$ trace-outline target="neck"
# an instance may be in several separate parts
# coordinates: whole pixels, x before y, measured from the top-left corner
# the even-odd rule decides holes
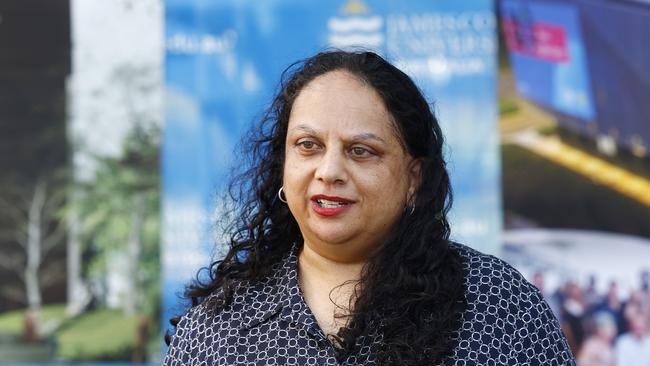
[[[341,326],[345,326],[348,320],[346,316],[354,305],[354,294],[365,261],[338,261],[321,254],[306,242],[298,256],[298,270],[299,284],[306,303],[310,308],[322,330],[327,334],[336,334]]]
[[[380,249],[382,243],[378,243],[366,240],[363,236],[350,238],[340,242],[334,242],[324,241],[323,239],[313,235],[304,236],[303,250],[311,259],[321,261],[326,260],[328,265],[351,267],[362,267],[365,262],[375,253]]]
[[[321,253],[317,248],[313,248],[310,244],[305,243],[299,254],[299,270],[303,273],[310,275],[323,280],[323,282],[339,285],[347,281],[357,281],[360,277],[361,271],[366,261],[358,258],[346,258],[342,260],[339,258],[333,258],[326,253]]]

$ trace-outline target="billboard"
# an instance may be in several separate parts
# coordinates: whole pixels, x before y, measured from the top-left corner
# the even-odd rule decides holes
[[[503,257],[517,268],[540,289],[558,317],[578,364],[632,365],[650,359],[649,348],[635,347],[650,342],[650,177],[645,159],[649,140],[647,117],[650,110],[647,101],[650,96],[650,55],[645,44],[650,33],[650,5],[638,2],[573,0],[562,2],[542,0],[502,0],[500,4],[502,29],[509,53],[516,89],[521,97],[541,106],[542,110],[520,100],[516,102],[517,110],[503,117],[504,126],[510,124],[504,136],[502,150],[505,231]],[[618,147],[624,147],[627,153],[617,154]]]
[[[76,364],[157,363],[161,359],[159,238],[160,226],[159,164],[162,88],[162,4],[156,0],[144,0],[127,4],[113,1],[78,1],[60,0],[47,2],[10,0],[0,2],[0,146],[2,150],[0,187],[0,364]]]

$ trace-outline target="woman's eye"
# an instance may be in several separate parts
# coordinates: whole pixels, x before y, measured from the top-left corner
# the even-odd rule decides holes
[[[298,142],[298,146],[306,150],[312,150],[317,147],[315,142],[309,140],[305,140],[305,141]]]
[[[351,150],[352,155],[359,157],[363,157],[367,156],[371,154],[369,150],[361,147],[353,147]]]

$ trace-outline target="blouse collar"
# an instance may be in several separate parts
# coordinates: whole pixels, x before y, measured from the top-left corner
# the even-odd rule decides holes
[[[318,325],[313,314],[306,304],[299,286],[298,275],[298,255],[302,246],[294,243],[291,250],[277,263],[273,266],[270,275],[264,280],[240,288],[235,294],[233,302],[245,304],[240,329],[249,329],[262,323],[277,314],[283,320],[302,328],[309,333],[322,339],[326,339],[325,335]]]

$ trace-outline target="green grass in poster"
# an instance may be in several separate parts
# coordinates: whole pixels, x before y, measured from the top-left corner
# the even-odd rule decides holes
[[[118,360],[128,359],[133,347],[138,322],[136,316],[127,316],[123,312],[114,310],[97,310],[82,315],[69,321],[57,334],[59,344],[58,357],[67,361]]]
[[[24,310],[17,310],[1,314],[0,315],[0,333],[13,334],[22,334],[24,323]],[[65,317],[65,306],[63,303],[58,305],[50,305],[42,307],[41,316],[42,322],[47,325],[52,322],[57,322],[61,320]]]
[[[138,323],[138,316],[126,316],[123,311],[103,309],[88,312],[76,317],[65,320],[65,305],[52,305],[43,307],[41,314],[42,326],[46,328],[54,324],[60,327],[52,327],[52,331],[44,334],[45,338],[53,335],[57,345],[56,358],[60,360],[73,362],[94,361],[122,361],[130,359],[134,347],[136,330]],[[24,319],[24,310],[17,310],[0,315],[0,333],[19,339],[23,331]]]

